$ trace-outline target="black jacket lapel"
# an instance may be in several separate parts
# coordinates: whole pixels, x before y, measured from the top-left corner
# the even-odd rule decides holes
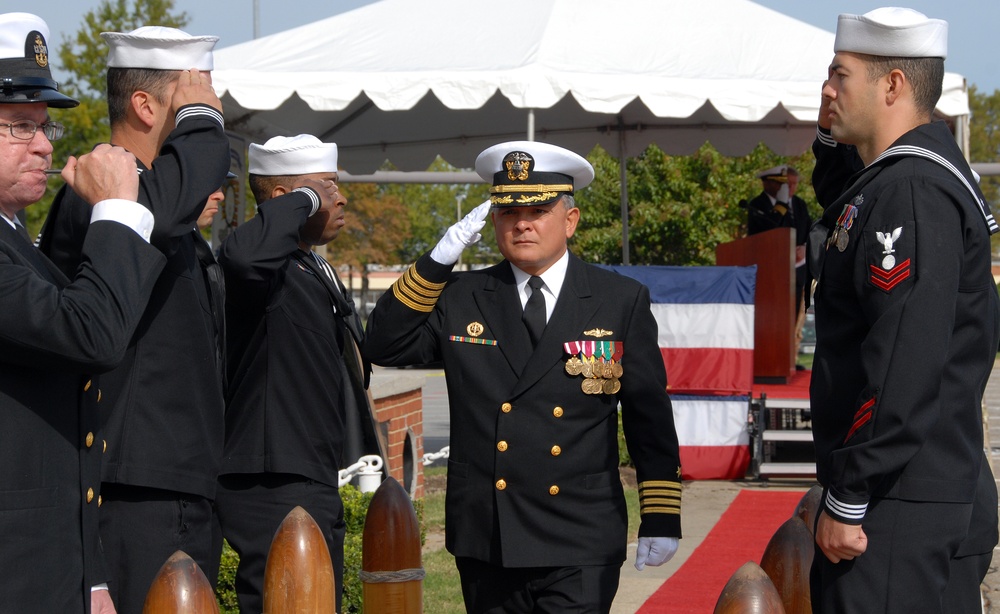
[[[69,280],[62,274],[48,258],[29,242],[28,242],[8,223],[0,221],[0,239],[4,240],[15,249],[40,276],[61,288],[68,284]]]
[[[507,261],[493,267],[492,274],[487,277],[483,288],[474,292],[473,296],[480,311],[496,339],[500,340],[499,349],[515,373],[521,373],[531,353],[531,342],[526,328],[521,320],[522,308],[517,295],[516,286],[512,271]]]

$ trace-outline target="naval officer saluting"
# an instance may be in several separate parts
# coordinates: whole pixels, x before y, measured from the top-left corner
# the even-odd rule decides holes
[[[648,289],[637,282],[581,261],[566,249],[581,214],[571,195],[594,179],[594,170],[584,158],[559,147],[537,142],[506,142],[487,149],[477,158],[476,171],[491,185],[491,197],[450,229],[431,252],[419,258],[380,300],[369,318],[365,354],[376,364],[397,366],[443,360],[450,404],[451,438],[446,509],[447,549],[455,555],[468,612],[609,611],[626,553],[627,516],[618,470],[617,422],[619,402],[629,451],[637,466],[641,519],[637,567],[662,564],[675,553],[680,532],[680,474],[678,446]],[[481,271],[452,273],[462,249],[478,240],[488,214],[492,217],[503,262]]]

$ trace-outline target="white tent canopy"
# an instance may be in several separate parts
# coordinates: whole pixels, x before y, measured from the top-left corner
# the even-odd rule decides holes
[[[526,3],[501,3],[470,0],[382,0],[364,7],[270,36],[215,51],[214,85],[223,99],[228,127],[257,142],[276,135],[309,133],[339,144],[341,165],[352,174],[370,173],[388,159],[401,170],[425,170],[438,154],[457,167],[470,168],[481,150],[502,140],[531,138],[559,144],[585,154],[598,143],[613,154],[634,156],[652,142],[671,154],[690,154],[707,140],[725,155],[743,155],[763,140],[776,153],[788,155],[806,151],[813,138],[821,85],[832,57],[833,34],[746,0],[601,0],[536,0]],[[939,113],[952,118],[968,115],[967,93],[962,77],[948,73]]]

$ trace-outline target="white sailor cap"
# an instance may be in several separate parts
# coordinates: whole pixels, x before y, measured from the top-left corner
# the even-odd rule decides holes
[[[486,182],[491,183],[491,201],[494,207],[521,206],[552,203],[564,194],[570,194],[589,185],[595,176],[594,169],[585,158],[564,148],[545,143],[530,141],[511,141],[492,146],[481,153],[476,160],[475,170]]]
[[[49,107],[68,108],[77,106],[79,102],[58,92],[58,83],[52,79],[48,44],[49,28],[41,18],[33,14],[16,12],[0,14],[0,104],[45,102]]]
[[[787,165],[780,165],[758,172],[756,176],[761,179],[769,179],[781,182],[787,181],[788,174],[789,174]]]
[[[916,58],[933,57],[946,58],[948,26],[946,20],[932,19],[917,11],[907,8],[885,7],[873,10],[863,15],[843,14],[839,15],[834,48],[835,52],[849,52],[888,57],[907,57]]]
[[[304,134],[292,137],[279,136],[271,138],[264,145],[254,144],[249,145],[249,174],[273,176],[287,176],[317,173],[338,173],[338,150],[336,144],[323,142],[315,136]]]
[[[101,37],[110,45],[107,64],[109,68],[132,68],[166,70],[184,70],[195,68],[201,71],[210,71],[214,69],[213,49],[220,37],[214,36],[193,36],[175,28],[159,26],[143,26],[129,33],[111,32],[102,32]]]

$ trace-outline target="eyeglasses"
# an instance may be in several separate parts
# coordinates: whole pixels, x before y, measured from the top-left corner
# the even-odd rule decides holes
[[[0,127],[8,127],[12,137],[23,140],[31,140],[34,136],[39,127],[41,128],[46,138],[50,141],[55,141],[61,138],[65,132],[65,126],[59,122],[49,121],[39,124],[31,120],[21,120],[11,123],[0,123]]]

